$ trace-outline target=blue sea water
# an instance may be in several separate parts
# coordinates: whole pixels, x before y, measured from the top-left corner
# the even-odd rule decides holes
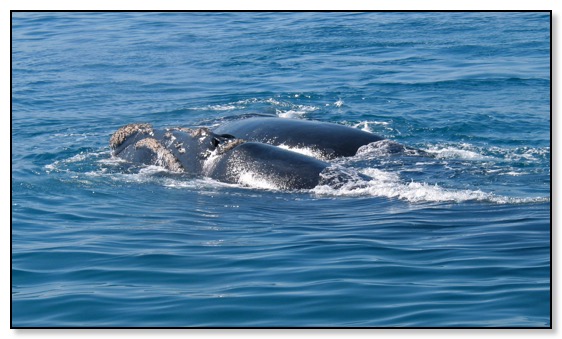
[[[396,13],[186,13],[116,12],[86,13],[14,12],[12,16],[12,320],[12,327],[551,327],[551,273],[550,22],[550,12]],[[287,119],[310,119],[356,127],[431,153],[431,157],[393,155],[372,147],[334,163],[374,177],[367,186],[321,187],[300,191],[285,191],[256,180],[228,186],[205,178],[189,178],[152,166],[133,168],[111,156],[107,140],[116,129],[131,122],[148,122],[156,126],[214,126],[231,117],[254,113],[272,114]]]

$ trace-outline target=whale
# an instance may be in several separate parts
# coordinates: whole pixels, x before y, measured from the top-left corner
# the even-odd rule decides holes
[[[273,117],[249,117],[226,122],[215,128],[213,132],[219,134],[231,135],[245,140],[270,144],[276,146],[285,146],[289,148],[306,148],[319,155],[323,159],[330,160],[340,157],[355,156],[359,148],[368,144],[384,140],[381,136],[365,131],[340,124],[299,119],[292,119]]]
[[[170,171],[193,176],[203,176],[227,183],[243,184],[249,181],[265,182],[282,189],[310,189],[320,185],[340,186],[349,180],[371,180],[368,176],[354,172],[334,170],[330,161],[336,158],[353,156],[363,147],[368,146],[367,151],[377,151],[373,154],[384,154],[425,155],[425,152],[407,147],[372,133],[339,124],[298,119],[289,119],[273,117],[251,116],[227,121],[212,129],[205,127],[196,128],[174,127],[157,129],[146,123],[136,123],[125,125],[114,132],[110,139],[112,155],[133,163],[160,166]],[[292,151],[293,148],[305,148],[313,151],[311,156]]]
[[[109,143],[113,156],[138,164],[160,166],[170,171],[187,175],[208,177],[224,183],[244,184],[248,179],[271,183],[276,189],[310,189],[324,183],[321,173],[331,166],[328,162],[268,144],[245,140],[226,133],[219,134],[206,128],[193,128],[175,127],[158,129],[147,123],[133,123],[122,127],[112,134]]]

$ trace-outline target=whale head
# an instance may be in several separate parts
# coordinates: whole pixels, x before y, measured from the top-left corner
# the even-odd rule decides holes
[[[110,146],[113,155],[134,162],[157,165],[174,172],[183,172],[193,174],[198,174],[202,171],[203,162],[214,153],[221,153],[240,143],[234,143],[234,136],[227,134],[217,134],[212,132],[207,128],[185,128],[181,127],[161,129],[154,129],[151,124],[136,123],[124,126],[118,129],[110,138]]]

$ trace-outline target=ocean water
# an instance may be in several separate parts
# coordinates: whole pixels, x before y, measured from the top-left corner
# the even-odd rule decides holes
[[[550,12],[395,13],[290,13],[12,12],[12,145],[11,164],[12,237],[11,264],[12,327],[551,327],[551,257]],[[321,186],[311,190],[287,191],[251,178],[235,186],[176,174],[154,166],[136,167],[111,157],[108,139],[117,128],[132,122],[147,122],[157,126],[215,126],[232,117],[256,113],[337,123],[373,132],[397,142],[429,152],[431,156],[389,154],[385,147],[365,146],[356,156],[334,160],[333,164],[374,177],[367,185],[349,184],[337,189]]]

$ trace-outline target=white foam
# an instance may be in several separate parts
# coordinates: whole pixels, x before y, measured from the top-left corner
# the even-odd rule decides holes
[[[388,123],[380,122],[362,121],[353,125],[354,128],[358,128],[364,131],[372,133],[375,131],[369,126],[373,124],[388,125]]]
[[[334,101],[334,106],[339,107],[343,106],[344,105],[344,101],[342,99],[338,99],[335,103]]]
[[[160,166],[151,165],[142,168],[136,173],[129,173],[117,172],[119,173],[112,172],[102,169],[95,171],[84,173],[89,177],[107,177],[111,180],[118,182],[135,183],[144,183],[157,182],[161,180],[157,175],[164,173],[173,173]]]
[[[166,178],[162,180],[163,186],[170,188],[177,189],[195,189],[199,190],[204,189],[211,189],[223,187],[237,187],[238,185],[220,182],[210,178],[204,177],[200,177],[198,178],[188,178],[190,179],[182,178]]]
[[[237,108],[242,108],[248,105],[254,104],[267,103],[278,106],[282,106],[286,104],[273,98],[247,98],[249,99],[245,99],[239,100],[233,103],[225,104],[226,105],[238,105]]]
[[[373,168],[369,168],[359,171],[364,174],[381,182],[398,182],[400,181],[400,177],[398,173],[385,171],[379,169]]]
[[[363,126],[361,129],[361,130],[372,133],[374,131],[369,127],[369,123],[365,121],[365,122],[360,123],[354,126],[356,128],[360,127],[362,124]]]
[[[125,163],[129,162],[126,160],[112,155],[111,157],[98,160],[97,162],[101,164],[107,165],[114,166],[124,163]]]
[[[49,171],[55,170],[59,168],[61,164],[65,164],[79,162],[85,160],[87,157],[93,155],[90,153],[85,153],[81,152],[83,153],[78,154],[66,159],[62,160],[57,160],[50,164],[45,165],[44,167]]]
[[[441,159],[450,159],[473,160],[488,160],[493,159],[492,157],[483,155],[479,153],[469,144],[461,144],[460,147],[461,148],[449,146],[434,146],[427,149],[425,151],[436,156],[436,158]]]
[[[58,166],[59,162],[60,161],[55,161],[54,163],[45,165],[44,168],[45,168],[47,173],[51,173],[49,172],[56,170]]]
[[[281,105],[283,104],[279,101],[273,98],[269,98],[265,100],[265,102],[276,105]],[[259,103],[259,100],[258,101]]]
[[[239,101],[220,104],[214,104],[189,108],[188,109],[194,110],[217,111],[226,111],[238,109],[242,109],[251,104],[267,103],[278,106],[283,105],[283,103],[272,98],[263,99],[261,98],[248,98],[250,99],[237,100]]]
[[[520,198],[500,196],[479,190],[457,189],[444,188],[436,184],[423,183],[412,181],[408,183],[402,182],[399,176],[395,173],[374,169],[366,169],[360,172],[369,176],[372,180],[359,179],[349,180],[341,185],[336,186],[330,185],[319,185],[310,191],[319,196],[333,196],[337,197],[342,196],[352,197],[363,196],[382,197],[399,199],[414,203],[423,202],[455,202],[457,203],[467,201],[486,201],[503,204],[504,203],[520,203],[541,202],[550,201],[550,197]],[[329,171],[326,173],[320,175],[335,175]]]
[[[47,173],[54,171],[64,171],[69,172],[64,167],[68,164],[76,163],[84,161],[90,158],[104,156],[105,156],[111,153],[108,151],[102,151],[98,152],[82,152],[71,157],[66,159],[61,160],[57,160],[50,164],[45,165],[44,167]]]
[[[394,129],[390,127],[390,123],[385,121],[361,121],[361,122],[351,125],[355,128],[358,128],[364,131],[371,133],[377,133],[377,129],[373,128],[372,125],[379,126],[380,126],[386,130],[391,131],[392,131],[397,134],[402,134],[398,131],[395,131]]]
[[[504,157],[506,160],[513,161],[535,161],[540,160],[537,158],[543,157],[548,154],[550,154],[550,147],[531,148],[527,147],[521,147],[509,149],[505,149],[497,147],[491,147],[490,151]]]
[[[189,109],[197,110],[216,111],[224,111],[233,110],[239,108],[239,106],[236,106],[230,103],[226,103],[228,104],[223,104],[209,105],[201,107],[197,107],[191,108]]]
[[[210,105],[209,108],[211,110],[220,111],[233,110],[237,108],[236,106],[229,104],[225,104],[223,105]]]
[[[268,104],[274,107],[278,116],[284,118],[300,118],[307,113],[318,110],[318,106],[297,104],[287,101],[281,101],[272,97],[270,98],[250,98],[222,104],[216,104],[199,107],[188,108],[190,109],[197,110],[228,111],[247,108],[247,106]],[[295,93],[294,97],[295,99],[301,96]]]
[[[308,112],[304,111],[294,110],[284,111],[286,112],[280,111],[278,109],[277,113],[278,117],[283,118],[287,118],[294,119],[301,118]]]
[[[280,118],[290,118],[295,119],[303,118],[305,114],[314,111],[318,109],[319,108],[315,106],[303,105],[291,105],[292,108],[286,111],[281,110],[277,110],[276,113]]]
[[[529,174],[528,172],[518,172],[510,171],[505,173],[501,173],[498,175],[504,175],[515,176],[519,176]]]

